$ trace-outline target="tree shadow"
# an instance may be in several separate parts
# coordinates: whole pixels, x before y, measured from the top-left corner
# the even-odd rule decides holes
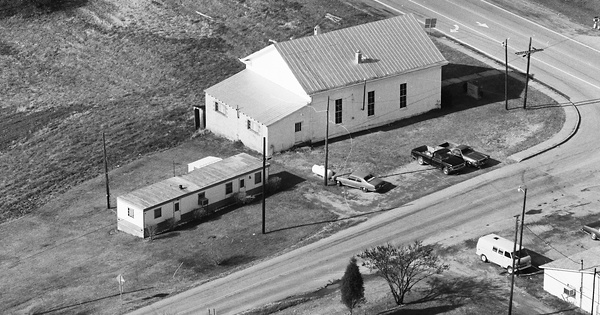
[[[379,213],[397,209],[405,206],[409,206],[411,204],[407,204],[400,207],[394,207],[376,210],[342,218],[333,219],[314,222],[304,224],[300,224],[296,225],[272,230],[265,232],[268,234],[287,230],[309,226],[323,224],[332,223],[336,222],[349,220],[362,217],[365,217],[375,213]],[[398,218],[401,219],[409,215],[409,213]]]
[[[16,0],[14,1],[4,1],[0,6],[0,19],[11,17],[17,15],[22,15],[26,18],[44,14],[49,14],[60,11],[67,11],[84,6],[88,4],[88,0]]]
[[[463,277],[459,278],[436,278],[429,279],[427,289],[423,289],[421,297],[406,304],[418,304],[427,302],[436,301],[453,305],[458,305],[465,304],[476,299],[478,302],[495,300],[494,296],[498,293],[502,291],[502,287],[498,284],[493,282],[492,280]]]
[[[451,305],[446,305],[429,307],[421,309],[409,309],[405,306],[396,308],[395,309],[381,312],[376,315],[424,315],[443,314],[451,311],[462,306],[463,305],[457,305],[449,304]]]
[[[118,293],[116,294],[110,295],[94,299],[89,300],[82,302],[64,306],[48,310],[47,311],[37,312],[34,314],[47,314],[64,310],[74,307],[79,306],[85,305],[90,303],[97,302],[103,300],[118,297],[122,294]],[[125,296],[125,295],[137,292],[153,289],[155,287],[147,287],[149,288],[145,288],[129,291],[124,291],[122,295]]]

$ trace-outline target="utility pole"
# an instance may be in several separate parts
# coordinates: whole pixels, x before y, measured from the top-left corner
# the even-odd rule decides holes
[[[523,250],[522,249],[522,245],[523,231],[525,215],[526,203],[527,191],[527,187],[523,185],[518,188],[518,192],[519,191],[524,193],[523,200],[523,202],[522,215],[520,233],[519,244],[519,251]],[[518,258],[517,267],[521,266],[520,265],[521,253],[520,253]]]
[[[508,315],[512,315],[512,309],[513,293],[514,287],[515,267],[515,261],[513,256],[512,263],[511,284],[510,296],[509,301],[509,306]],[[516,245],[518,233],[518,221],[519,215],[515,215],[516,220],[515,225],[515,236],[513,246],[513,254],[516,250]]]
[[[503,44],[503,45],[505,49],[505,110],[508,110],[508,37]]]
[[[329,123],[329,100],[330,102],[329,95],[327,99],[326,122],[326,126],[325,147],[325,155],[324,176],[324,186],[328,186],[328,143]]]
[[[528,84],[529,78],[530,60],[531,54],[537,52],[545,50],[543,49],[537,49],[534,47],[532,47],[532,39],[530,36],[529,46],[527,51],[525,51],[515,52],[516,55],[522,55],[523,57],[527,57],[526,81],[525,85],[524,98],[523,108],[525,109],[526,107],[527,98]]]
[[[262,234],[266,234],[266,225],[265,221],[266,215],[266,210],[265,212],[266,204],[265,206],[266,200],[265,193],[266,193],[265,189],[266,175],[266,139],[267,138],[263,137],[263,155],[262,176]]]
[[[110,209],[110,195],[109,186],[108,167],[107,154],[106,149],[105,138],[105,134],[103,131],[102,135],[103,143],[104,163],[105,178],[106,192],[106,199],[107,209]]]

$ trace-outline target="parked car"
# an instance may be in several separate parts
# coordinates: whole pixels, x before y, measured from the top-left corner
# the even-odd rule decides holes
[[[346,186],[360,189],[364,191],[378,191],[382,189],[386,182],[374,176],[370,173],[361,171],[356,171],[346,176],[342,175],[334,176],[333,179],[338,186]]]
[[[600,239],[600,221],[596,222],[584,225],[580,230],[586,233],[589,234],[592,240],[596,240]]]
[[[467,165],[478,168],[482,167],[486,164],[490,157],[489,155],[479,152],[475,150],[471,147],[467,145],[461,144],[455,144],[451,142],[446,142],[439,145],[441,147],[449,149],[452,154],[456,156],[460,157],[465,161]]]
[[[411,150],[411,157],[417,160],[418,164],[423,165],[428,164],[440,169],[447,175],[456,172],[465,167],[465,163],[463,159],[452,154],[449,149],[440,147],[432,147],[424,145]]]

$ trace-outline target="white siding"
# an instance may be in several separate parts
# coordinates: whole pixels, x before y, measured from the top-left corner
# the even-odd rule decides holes
[[[275,82],[284,88],[299,95],[305,95],[306,93],[294,76],[289,67],[275,47],[271,45],[249,56],[242,61],[246,64],[246,68],[255,72],[273,82]]]
[[[587,312],[591,312],[592,300],[592,292],[595,291],[594,304],[594,314],[600,314],[599,305],[600,291],[600,278],[596,278],[596,287],[594,291],[593,286],[593,278],[592,273],[581,273],[577,271],[570,271],[550,269],[544,269],[544,290],[555,296],[576,306]],[[576,292],[574,297],[570,297],[563,293],[565,288],[574,288]],[[582,284],[582,278],[583,280],[583,287]]]
[[[327,100],[329,96],[329,136],[334,137],[375,127],[427,112],[434,109],[440,108],[441,98],[441,67],[435,67],[429,69],[394,77],[379,80],[367,81],[366,86],[362,83],[341,89],[321,93],[313,96],[313,101],[311,105],[319,115],[312,115],[311,128],[313,141],[324,141],[326,124],[324,124],[327,105]],[[375,91],[375,112],[374,116],[368,116],[367,100],[364,92]],[[335,125],[335,99],[342,99],[342,124]],[[407,104],[406,108],[400,108],[400,86],[403,82],[407,84]],[[363,94],[365,99],[363,108]]]

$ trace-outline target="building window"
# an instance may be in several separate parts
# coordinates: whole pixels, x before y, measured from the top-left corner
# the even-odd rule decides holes
[[[249,119],[247,121],[247,129],[252,131],[257,132],[259,131],[259,127],[257,123]]]
[[[180,210],[180,206],[179,202],[176,202],[174,205],[174,211],[176,212]]]
[[[226,194],[231,194],[233,191],[233,187],[231,181],[230,183],[226,183],[225,190],[226,190]]]
[[[158,208],[154,210],[154,219],[160,218],[162,216],[162,212],[161,208]]]
[[[368,116],[373,116],[375,113],[375,91],[370,91],[368,92],[367,101],[367,110]]]
[[[342,99],[338,99],[336,100],[335,101],[335,123],[337,124],[341,124],[342,122]]]
[[[262,176],[261,172],[257,172],[256,174],[255,172],[255,184],[258,184],[262,182]]]
[[[407,98],[406,100],[407,94],[407,85],[408,84],[404,83],[400,85],[400,108],[405,108],[407,105]]]
[[[240,179],[240,188],[244,188],[245,186],[245,180],[244,179]]]
[[[569,297],[576,297],[576,290],[574,289],[565,287],[564,290],[564,294]]]
[[[224,115],[228,115],[227,114],[226,106],[224,104],[220,104],[220,103],[215,101],[214,106],[215,104],[215,111],[216,111]]]
[[[299,123],[295,123],[295,132],[300,132],[302,129],[302,122],[297,122]]]
[[[128,216],[132,218],[134,218],[134,209],[130,208],[128,208]]]

